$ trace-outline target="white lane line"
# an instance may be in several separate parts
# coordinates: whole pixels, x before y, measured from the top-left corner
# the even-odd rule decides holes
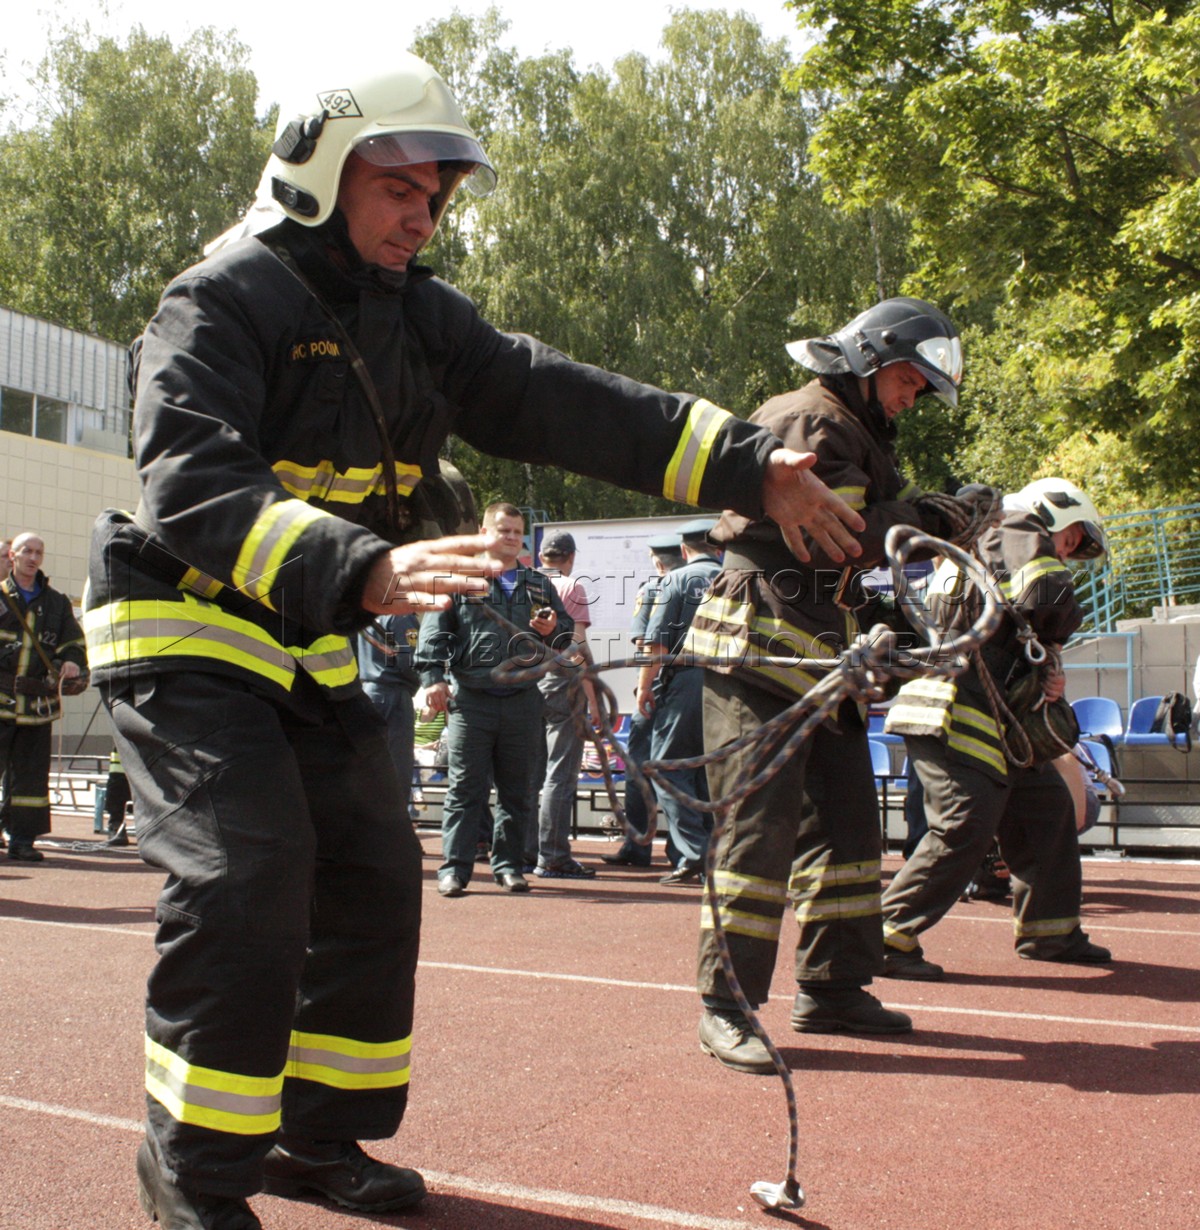
[[[952,1014],[1029,1021],[1060,1023],[1173,1032],[1200,1036],[1200,1024],[1194,1026],[1113,1020],[1105,1018],[1089,1018],[1076,1016],[985,1010],[957,1007],[938,1006],[920,1003],[912,1004],[897,1003],[889,997],[887,1001],[888,1006],[911,1012]]]
[[[695,995],[695,987],[690,985],[629,980],[598,976],[445,962],[419,961],[419,968],[560,982],[571,982],[607,987]],[[1106,1026],[1120,1028],[1200,1035],[1200,1024],[1194,1026],[1138,1021],[1128,1021],[957,1007],[948,1007],[926,1004],[893,1004],[898,1008],[926,1013],[943,1013],[989,1018]],[[89,924],[62,923],[45,920],[32,920],[0,916],[0,922],[20,922],[32,925],[52,926],[99,931],[124,935],[139,935],[149,938],[154,934],[147,930],[140,931]],[[790,1000],[791,996],[771,996],[778,1001]],[[968,921],[1005,921],[1001,920],[981,919]]]
[[[923,1003],[911,1004],[894,1003],[889,997],[888,1006],[921,1013],[942,1013],[991,1018],[1106,1026],[1110,1027],[1200,1035],[1200,1024],[1193,1026],[1137,1021],[1086,1018],[1073,1016],[1014,1012],[976,1008],[948,1007]],[[625,989],[639,989],[696,995],[694,986],[678,984],[643,982],[583,975],[439,962],[421,961],[418,967],[476,974],[509,977],[521,977],[551,981],[573,982]],[[771,995],[771,1000],[790,1003],[792,995]]]
[[[1089,933],[1102,931],[1125,934],[1141,934],[1193,939],[1200,938],[1200,930],[1194,931],[1154,928],[1131,927],[1105,922],[1097,916],[1084,914],[1080,920]],[[1004,925],[1011,929],[1013,924],[1011,916],[995,917],[952,913],[945,916],[941,923],[974,923]]]
[[[35,926],[43,926],[92,931],[112,934],[154,936],[153,924],[131,924],[127,926],[120,926],[41,919],[31,919],[13,915],[0,914],[0,923],[18,923]],[[1142,927],[1130,927],[1107,923],[1092,916],[1084,915],[1082,920],[1089,932],[1109,932],[1126,934],[1155,935],[1183,939],[1200,939],[1200,930],[1184,930]],[[943,925],[947,923],[988,924],[1012,927],[1012,916],[992,917],[988,916],[950,913],[942,921]]]
[[[139,1133],[144,1131],[144,1122],[98,1114],[79,1109],[0,1094],[0,1105],[11,1108],[37,1114],[69,1119],[118,1130]]]
[[[54,920],[32,919],[0,914],[0,923],[21,923],[33,926],[42,926],[89,931],[112,934],[143,936],[153,939],[155,931],[148,926],[142,924],[140,929],[87,923],[76,923]]]
[[[526,1187],[516,1184],[491,1182],[443,1172],[421,1169],[425,1180],[436,1187],[475,1196],[499,1197],[506,1200],[559,1207],[577,1212],[598,1213],[625,1217],[694,1230],[757,1230],[751,1223],[690,1213],[670,1208],[551,1189]],[[68,1119],[136,1134],[144,1132],[144,1124],[138,1121],[97,1114],[75,1108],[4,1095],[0,1095],[0,1106],[30,1113]]]

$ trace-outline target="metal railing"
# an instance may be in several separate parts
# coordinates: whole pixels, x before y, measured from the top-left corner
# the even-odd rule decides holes
[[[1114,632],[1117,620],[1150,616],[1154,608],[1200,601],[1200,503],[1118,514],[1103,518],[1110,548],[1107,558],[1098,566],[1086,567],[1076,578],[1077,595],[1090,612],[1087,631]]]

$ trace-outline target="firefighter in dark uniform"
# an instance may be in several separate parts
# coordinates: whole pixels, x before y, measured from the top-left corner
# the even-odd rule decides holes
[[[919,936],[943,917],[964,892],[996,836],[1011,876],[1016,949],[1023,958],[1094,965],[1111,961],[1111,952],[1089,941],[1080,924],[1081,872],[1073,798],[1051,761],[1020,767],[1010,763],[1000,722],[974,658],[967,672],[953,679],[915,679],[905,684],[888,712],[885,729],[905,736],[910,765],[924,787],[928,830],[882,896],[886,976],[926,982],[942,979],[942,967],[924,958]],[[1058,650],[1083,621],[1067,561],[1097,558],[1107,549],[1100,518],[1091,499],[1068,480],[1040,479],[1005,499],[1002,521],[981,536],[975,552],[1046,650]],[[1064,676],[1053,654],[1037,669],[1027,660],[1014,617],[1008,614],[980,654],[1002,696],[1022,674],[1039,669],[1043,695],[1051,701],[1063,696]],[[963,591],[957,570],[944,563],[931,581],[928,601],[939,622],[949,629],[969,624],[977,604],[960,600]]]
[[[647,622],[642,648],[650,660],[639,672],[637,712],[651,720],[650,759],[658,761],[700,756],[705,747],[701,717],[704,672],[698,667],[675,664],[674,660],[720,569],[719,550],[706,539],[715,522],[711,518],[689,522],[680,529],[680,541],[684,564],[669,571],[659,584]],[[665,790],[658,790],[658,805],[666,821],[670,845],[676,854],[675,867],[659,881],[671,886],[693,884],[701,879],[712,819]],[[662,775],[691,798],[708,799],[704,768],[669,770]]]
[[[652,538],[647,544],[657,575],[644,581],[637,590],[629,634],[636,652],[640,653],[643,648],[647,624],[662,578],[673,568],[683,565],[679,536],[675,534]],[[650,756],[653,715],[643,715],[637,705],[635,687],[635,700],[625,743],[626,761],[639,766]],[[648,831],[650,820],[646,798],[640,785],[627,774],[623,801],[627,824],[635,831],[643,834]],[[627,836],[616,853],[602,856],[602,861],[611,865],[649,867],[652,860],[651,845],[640,845]],[[668,860],[673,866],[678,860],[668,832],[666,849]]]
[[[256,202],[240,225],[211,245],[209,257],[171,282],[134,353],[134,449],[143,489],[137,512],[104,511],[94,533],[85,629],[137,808],[139,853],[169,876],[158,906],[158,962],[149,979],[146,1021],[147,1139],[138,1151],[139,1198],[148,1215],[172,1226],[251,1230],[260,1224],[245,1198],[261,1188],[289,1197],[315,1192],[362,1212],[408,1207],[425,1194],[419,1174],[373,1160],[356,1142],[392,1136],[407,1104],[421,893],[420,848],[405,815],[408,784],[397,781],[378,719],[358,680],[352,637],[376,615],[443,607],[454,592],[483,592],[496,565],[479,560],[485,537],[428,541],[455,523],[437,453],[454,432],[485,452],[556,466],[703,506],[772,514],[793,538],[855,553],[860,518],[809,471],[813,461],[702,398],[671,394],[571,361],[534,339],[495,331],[468,300],[415,261],[460,183],[488,189],[495,175],[443,80],[419,58],[393,52],[384,74],[333,74],[284,111]]]
[[[0,583],[0,750],[0,778],[9,778],[4,823],[8,833],[8,859],[34,863],[45,858],[33,841],[51,829],[49,782],[52,753],[52,723],[61,716],[59,693],[74,694],[85,688],[87,661],[82,631],[67,596],[52,588],[41,569],[45,545],[38,535],[24,532],[14,539],[9,552],[13,571]]]
[[[739,980],[752,1007],[767,999],[785,907],[791,902],[799,928],[794,970],[798,988],[791,1020],[799,1032],[900,1033],[912,1028],[907,1015],[886,1009],[864,988],[882,968],[880,910],[881,832],[865,724],[857,704],[847,700],[770,781],[736,807],[728,819],[715,853],[717,904]],[[832,336],[791,343],[789,354],[820,375],[805,387],[769,400],[752,416],[791,446],[815,450],[819,474],[861,511],[867,524],[860,563],[868,569],[884,561],[884,536],[893,525],[913,525],[941,534],[946,528],[937,504],[899,474],[894,452],[895,416],[928,391],[954,404],[962,372],[958,331],[936,307],[901,297],[876,304]],[[770,522],[726,512],[710,537],[726,547],[723,568],[693,625],[687,648],[722,663],[704,671],[704,747],[711,754],[787,709],[819,679],[815,672],[765,661],[769,657],[833,658],[857,636],[856,600],[846,596],[848,574],[818,555],[810,567],[794,557]],[[698,1027],[702,1049],[737,1071],[772,1072],[770,1056],[738,1008],[722,972],[707,902],[701,918],[698,986],[705,1008]],[[748,766],[745,752],[708,768],[711,797],[723,797]]]

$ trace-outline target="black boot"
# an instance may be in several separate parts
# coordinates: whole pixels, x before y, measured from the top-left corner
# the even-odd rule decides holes
[[[262,1230],[261,1223],[243,1198],[190,1192],[167,1181],[148,1141],[143,1141],[137,1155],[138,1194],[141,1207],[153,1221],[160,1223],[161,1230]]]
[[[419,1172],[371,1159],[355,1141],[314,1141],[282,1136],[265,1159],[263,1190],[269,1194],[294,1199],[314,1192],[344,1207],[360,1212],[381,1212],[409,1208],[420,1202],[427,1192]]]

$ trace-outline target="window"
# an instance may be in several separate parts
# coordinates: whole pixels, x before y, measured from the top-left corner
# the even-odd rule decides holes
[[[29,393],[4,387],[0,392],[0,429],[24,435],[32,435],[34,418],[34,396]]]
[[[49,397],[38,395],[36,401],[35,433],[38,438],[65,443],[68,417],[68,404]]]

